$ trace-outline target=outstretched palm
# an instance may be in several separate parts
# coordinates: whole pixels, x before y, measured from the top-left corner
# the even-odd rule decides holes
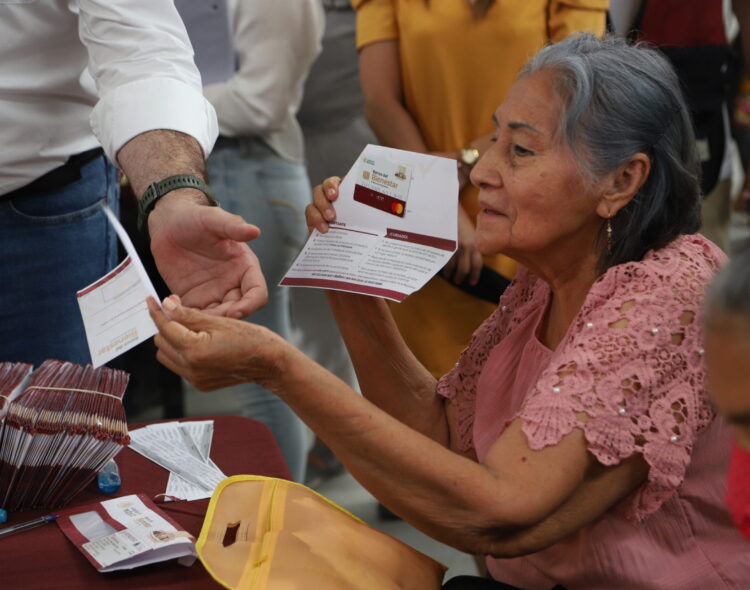
[[[152,251],[158,269],[171,291],[179,295],[186,306],[197,308],[212,314],[238,318],[248,316],[267,302],[267,289],[257,257],[245,243],[259,236],[259,229],[247,223],[240,217],[218,208],[196,205],[176,208],[156,208],[149,218]]]

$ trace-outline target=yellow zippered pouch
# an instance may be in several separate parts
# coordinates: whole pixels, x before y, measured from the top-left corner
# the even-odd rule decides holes
[[[200,559],[213,578],[226,588],[234,590],[288,590],[305,589],[340,590],[439,590],[441,586],[446,567],[402,542],[372,527],[310,488],[287,480],[239,474],[221,482],[213,494],[196,547]]]

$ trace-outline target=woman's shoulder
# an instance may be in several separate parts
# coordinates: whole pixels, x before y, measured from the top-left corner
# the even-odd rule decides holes
[[[716,246],[699,235],[682,236],[663,248],[649,253],[641,261],[626,263],[610,268],[592,287],[564,342],[557,348],[529,395],[521,413],[524,431],[533,450],[556,443],[574,427],[585,430],[588,450],[604,465],[614,465],[637,452],[643,455],[650,467],[648,483],[626,502],[625,512],[636,520],[654,511],[680,486],[690,461],[691,450],[696,438],[710,423],[713,417],[706,393],[702,341],[702,305],[706,286],[726,258]]]
[[[660,296],[671,293],[674,299],[681,304],[700,304],[707,284],[726,260],[725,254],[714,244],[700,234],[680,236],[661,249],[648,251],[642,260],[620,264],[609,269],[597,281],[591,289],[587,303],[594,304],[604,301],[632,301],[637,303],[646,299],[652,299],[658,292]],[[669,295],[666,300],[660,299],[661,304],[668,304]]]

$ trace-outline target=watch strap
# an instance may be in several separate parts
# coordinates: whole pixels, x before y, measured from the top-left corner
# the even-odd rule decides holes
[[[158,200],[171,191],[182,188],[192,188],[200,191],[204,193],[209,202],[209,206],[219,206],[219,203],[210,187],[201,179],[195,175],[183,174],[179,174],[165,178],[161,181],[155,182],[149,185],[138,202],[138,218],[137,223],[139,231],[145,231],[147,227],[146,223],[149,215]]]

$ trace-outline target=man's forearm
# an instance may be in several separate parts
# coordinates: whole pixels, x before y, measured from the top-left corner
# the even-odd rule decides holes
[[[139,199],[150,184],[176,174],[192,174],[206,181],[205,157],[199,143],[191,136],[172,130],[153,130],[138,135],[126,143],[117,153],[118,164],[127,176],[135,195]],[[199,195],[198,191],[192,191]]]

